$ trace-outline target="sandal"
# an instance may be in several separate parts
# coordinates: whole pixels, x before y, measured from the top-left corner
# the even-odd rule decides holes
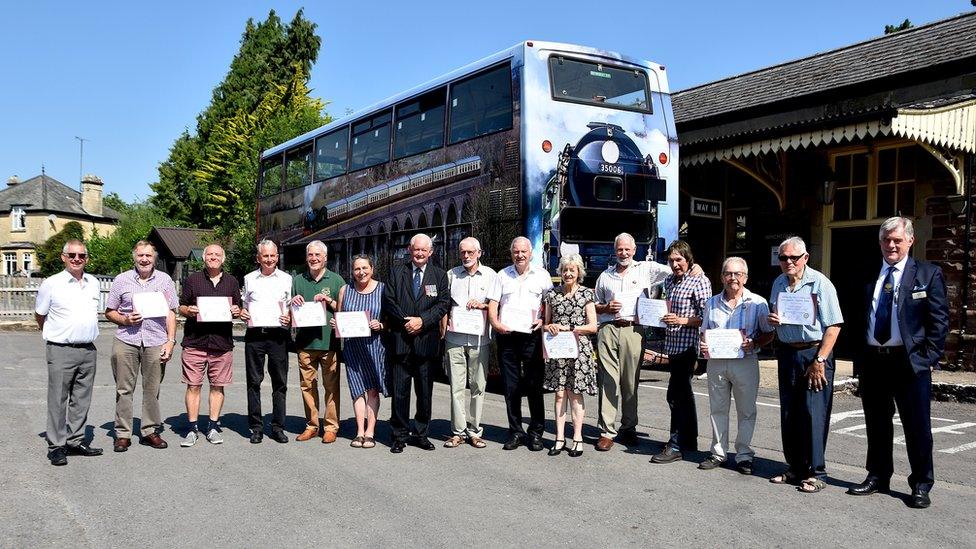
[[[361,448],[363,447],[364,437],[362,436],[357,436],[350,442],[350,446],[356,448]]]
[[[797,476],[791,472],[787,471],[787,472],[777,475],[769,479],[769,482],[775,484],[790,484],[794,485],[798,484],[799,480]]]
[[[444,444],[444,447],[449,448],[455,448],[463,444],[464,440],[460,436],[454,435],[448,439]]]
[[[817,478],[810,478],[802,481],[797,490],[803,493],[811,494],[820,492],[826,487],[826,483],[822,480]]]
[[[372,448],[376,446],[375,441],[373,437],[368,436],[364,437],[363,436],[362,448]]]
[[[481,438],[473,436],[469,438],[469,444],[476,448],[485,448],[487,445],[485,441]]]

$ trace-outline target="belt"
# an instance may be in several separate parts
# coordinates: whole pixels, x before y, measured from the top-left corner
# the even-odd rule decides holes
[[[902,353],[906,352],[905,346],[870,346],[869,344],[868,349],[876,354],[883,355],[889,355]]]
[[[48,344],[51,345],[63,347],[82,348],[86,348],[92,345],[92,342],[82,343],[70,343],[50,342],[49,340]]]
[[[812,342],[786,342],[786,344],[795,349],[801,350],[813,348],[819,346],[820,341],[816,341]]]
[[[280,331],[287,330],[282,327],[253,327],[246,330],[250,333],[256,333],[268,335],[280,335]]]

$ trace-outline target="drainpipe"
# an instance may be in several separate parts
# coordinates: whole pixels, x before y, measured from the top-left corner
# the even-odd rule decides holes
[[[964,244],[964,252],[962,268],[962,274],[961,299],[962,303],[959,335],[959,348],[956,359],[955,369],[961,372],[964,368],[964,354],[963,350],[967,337],[966,331],[968,311],[971,262],[970,254],[971,250],[972,207],[973,179],[976,175],[976,154],[971,153],[966,155],[966,177],[963,183],[963,190],[965,194],[965,220],[964,224],[965,230],[963,238]]]

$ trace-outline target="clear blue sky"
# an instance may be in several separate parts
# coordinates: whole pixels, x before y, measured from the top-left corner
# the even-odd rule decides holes
[[[335,116],[360,108],[526,39],[549,40],[601,47],[667,65],[672,91],[882,35],[885,24],[897,24],[906,18],[918,25],[972,10],[969,0],[917,0],[788,2],[767,0],[744,2],[690,1],[544,2],[493,0],[481,2],[369,2],[323,1],[306,3],[305,16],[316,23],[324,43],[310,82],[315,94],[329,102],[328,111]],[[272,8],[287,22],[303,4],[296,2],[184,2],[61,2],[39,1],[8,3],[4,8],[4,29],[0,36],[0,133],[0,189],[14,173],[24,179],[39,174],[43,163],[48,174],[70,186],[78,186],[80,137],[85,137],[84,172],[102,176],[106,192],[117,192],[126,200],[149,196],[148,184],[157,180],[157,167],[182,129],[195,127],[195,116],[208,104],[213,87],[225,76],[247,18],[264,19]]]

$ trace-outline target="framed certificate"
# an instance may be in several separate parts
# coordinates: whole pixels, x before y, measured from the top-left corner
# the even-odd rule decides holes
[[[314,301],[306,301],[303,305],[299,306],[292,305],[292,326],[297,328],[323,326],[328,325],[325,306],[325,301],[316,302]]]
[[[532,325],[535,321],[537,317],[538,312],[526,307],[522,307],[512,304],[506,304],[501,306],[500,316],[499,321],[513,331],[525,333],[532,333]]]
[[[199,296],[197,300],[198,313],[195,319],[199,322],[231,322],[232,318],[231,307],[232,301],[230,297],[222,296]]]
[[[247,309],[250,317],[248,323],[248,327],[281,327],[280,316],[284,314],[285,309],[283,303],[279,301],[251,301],[247,303]]]
[[[543,332],[543,353],[545,359],[576,359],[579,355],[579,346],[576,334],[570,331],[561,331],[554,336],[547,332]]]
[[[132,299],[133,311],[145,318],[164,318],[168,316],[170,309],[163,292],[159,291],[153,291],[151,292],[141,292],[132,294]]]
[[[706,356],[709,359],[727,359],[744,358],[744,353],[742,347],[744,340],[741,330],[735,329],[710,329],[705,331],[705,342],[708,350]]]
[[[479,309],[468,309],[464,306],[454,306],[451,310],[448,331],[465,334],[480,336],[484,335],[486,323],[486,311]]]
[[[777,295],[776,308],[781,324],[796,325],[814,325],[816,318],[816,308],[813,294],[807,293],[801,293],[781,292]]]
[[[366,311],[350,311],[346,312],[338,312],[334,315],[336,323],[336,332],[339,338],[346,338],[369,337],[372,333],[369,323],[369,318]]]
[[[667,300],[658,299],[652,299],[641,296],[637,301],[637,309],[638,323],[643,326],[654,327],[666,327],[661,318],[669,313]]]

